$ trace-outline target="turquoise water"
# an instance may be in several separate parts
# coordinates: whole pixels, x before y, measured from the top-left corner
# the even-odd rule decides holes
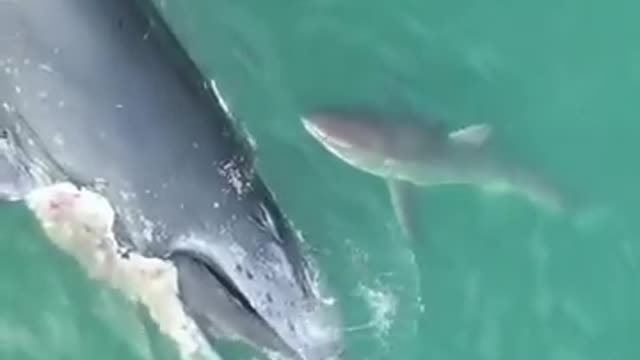
[[[315,249],[319,263],[343,307],[349,345],[345,359],[549,359],[553,360],[636,359],[640,354],[635,335],[640,329],[638,277],[640,174],[637,137],[640,132],[635,100],[640,91],[638,4],[629,0],[610,3],[542,0],[537,2],[477,1],[330,1],[269,2],[252,0],[156,0],[195,59],[217,83],[236,118],[247,128],[257,144],[258,166],[282,206]],[[571,216],[553,216],[517,197],[483,192],[461,186],[420,191],[419,219],[425,236],[414,244],[405,239],[393,215],[384,181],[350,167],[321,148],[302,128],[299,117],[309,107],[335,102],[372,104],[433,114],[454,128],[477,122],[489,122],[495,129],[493,141],[504,153],[531,164],[589,201],[591,207]],[[140,313],[117,294],[87,279],[76,263],[56,251],[39,232],[33,220],[22,207],[15,205],[2,208],[0,307],[0,358],[5,359],[149,359],[151,341],[157,359],[177,358],[171,343],[158,334]],[[222,351],[231,359],[251,359],[241,348],[225,346]]]

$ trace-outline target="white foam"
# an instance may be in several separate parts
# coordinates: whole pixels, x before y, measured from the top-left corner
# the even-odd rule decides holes
[[[390,289],[382,288],[375,289],[361,284],[360,285],[358,290],[365,300],[370,310],[373,315],[370,323],[376,330],[377,336],[381,338],[388,335],[397,314],[398,306],[398,300]]]
[[[148,258],[136,253],[129,253],[127,257],[122,257],[112,231],[115,215],[113,209],[105,198],[94,192],[84,189],[79,189],[69,183],[59,183],[39,188],[29,193],[25,198],[27,206],[33,211],[50,240],[59,248],[74,258],[87,270],[90,277],[103,282],[123,292],[131,301],[140,303],[146,306],[152,319],[156,322],[160,330],[176,342],[184,360],[207,359],[221,360],[219,356],[209,347],[193,321],[185,312],[178,297],[177,274],[175,267],[171,263],[155,258]]]
[[[217,85],[217,83],[214,79],[210,79],[209,83],[211,87],[219,101],[220,106],[222,107],[225,112],[226,113],[230,116],[232,116],[231,108],[230,107],[226,101],[225,101],[219,88]]]

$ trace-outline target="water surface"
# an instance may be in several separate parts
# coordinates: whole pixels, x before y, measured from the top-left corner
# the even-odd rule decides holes
[[[635,335],[640,329],[638,276],[640,175],[637,139],[640,129],[635,99],[640,92],[640,58],[636,2],[621,0],[612,3],[544,0],[535,2],[477,1],[349,1],[315,0],[294,2],[245,0],[156,0],[195,59],[217,83],[238,122],[246,128],[257,144],[258,166],[283,207],[307,239],[344,309],[348,348],[345,359],[549,359],[553,360],[632,359],[640,355]],[[464,187],[431,189],[420,192],[420,219],[426,238],[412,244],[405,239],[393,215],[383,181],[348,166],[321,148],[304,130],[298,116],[309,107],[337,102],[370,104],[428,114],[454,128],[477,122],[489,122],[494,128],[494,144],[508,154],[536,166],[594,205],[576,216],[555,217],[517,197],[486,193]],[[161,359],[178,358],[171,344],[148,325],[144,316],[115,293],[90,281],[73,261],[58,252],[42,236],[25,209],[13,204],[0,209],[2,264],[0,292],[0,359],[152,359],[151,347]],[[236,346],[224,346],[223,352],[231,360],[256,358]]]

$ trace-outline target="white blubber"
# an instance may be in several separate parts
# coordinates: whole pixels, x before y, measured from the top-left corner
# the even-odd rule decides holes
[[[38,188],[30,192],[25,198],[26,204],[34,213],[49,239],[60,249],[74,258],[85,268],[92,279],[102,281],[124,293],[131,301],[140,303],[146,306],[152,319],[156,322],[160,330],[176,342],[183,358],[187,360],[202,359],[221,359],[218,355],[209,347],[193,321],[186,313],[178,297],[177,273],[175,268],[170,262],[155,258],[146,257],[134,252],[129,252],[126,256],[122,256],[113,234],[114,210],[104,197],[90,190],[79,188],[70,183],[64,182]]]

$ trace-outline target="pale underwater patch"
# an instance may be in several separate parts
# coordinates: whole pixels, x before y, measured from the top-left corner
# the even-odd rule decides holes
[[[131,301],[145,306],[161,331],[175,341],[184,360],[221,360],[220,356],[211,349],[192,319],[186,314],[178,297],[177,273],[175,267],[169,262],[154,258],[145,257],[135,253],[129,253],[124,258],[115,240],[112,227],[115,219],[114,210],[106,199],[97,193],[84,189],[80,189],[69,183],[58,183],[48,186],[40,187],[27,194],[25,202],[35,215],[49,239],[60,249],[70,255],[84,267],[91,278],[103,282],[120,291]]]

